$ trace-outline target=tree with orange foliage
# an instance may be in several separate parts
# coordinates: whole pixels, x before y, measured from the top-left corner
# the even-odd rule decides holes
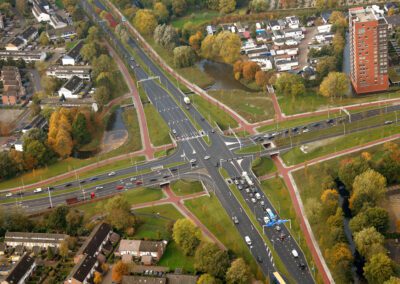
[[[123,276],[128,274],[128,268],[127,264],[126,264],[121,261],[119,261],[113,266],[112,271],[112,280],[117,283],[119,283],[123,280],[122,279]]]
[[[260,66],[255,62],[249,61],[247,61],[243,63],[243,78],[247,81],[251,81],[255,79],[256,72],[260,70]]]
[[[96,284],[100,284],[103,280],[103,278],[102,274],[97,271],[94,272],[94,277],[93,282]]]
[[[270,73],[260,70],[256,72],[255,76],[255,80],[257,85],[263,88],[266,88],[266,86],[269,82],[270,77],[271,77]]]
[[[323,205],[322,208],[323,208],[323,212],[325,212],[327,216],[335,214],[336,210],[338,206],[339,199],[339,195],[337,191],[334,189],[327,189],[325,190],[324,190],[321,196],[321,201]]]
[[[198,30],[195,34],[190,36],[189,41],[190,46],[196,51],[200,50],[201,44],[201,40],[202,42],[203,37],[202,33],[199,31]]]

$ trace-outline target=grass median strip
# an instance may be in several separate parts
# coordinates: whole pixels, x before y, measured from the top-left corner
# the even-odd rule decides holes
[[[276,167],[272,160],[270,158],[266,157],[259,157],[254,160],[252,164],[252,169],[254,173],[257,177],[263,176],[277,171]]]
[[[161,146],[166,144],[170,144],[172,142],[169,133],[169,128],[161,116],[157,111],[154,106],[150,104],[146,104],[144,107],[144,111],[146,116],[147,124],[150,136],[151,143],[155,146]]]
[[[248,154],[260,152],[264,150],[264,148],[263,146],[259,144],[255,144],[250,146],[242,147],[242,149],[239,149],[235,151],[234,150],[235,154]]]
[[[187,195],[204,191],[202,184],[198,181],[193,181],[182,179],[180,180],[175,181],[171,184],[171,188],[174,193],[178,196],[183,196]]]
[[[220,241],[238,257],[243,257],[246,262],[250,265],[253,274],[258,276],[263,274],[254,258],[251,254],[246,244],[233,224],[230,216],[226,212],[213,193],[210,197],[201,197],[185,201],[185,205]]]

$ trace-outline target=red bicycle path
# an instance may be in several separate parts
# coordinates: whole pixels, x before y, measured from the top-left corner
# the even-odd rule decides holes
[[[296,170],[303,168],[307,165],[311,165],[352,153],[375,146],[380,144],[398,139],[400,139],[400,133],[392,136],[373,141],[354,147],[323,156],[294,166],[287,167],[279,156],[272,157],[273,160],[289,191],[290,196],[296,212],[296,215],[300,217],[300,227],[304,234],[307,245],[310,249],[314,260],[318,269],[320,272],[325,283],[334,283],[333,278],[318,245],[306,216],[304,208],[299,191],[291,173]]]

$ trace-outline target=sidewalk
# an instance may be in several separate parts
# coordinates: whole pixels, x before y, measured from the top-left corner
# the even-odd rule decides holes
[[[155,201],[140,204],[132,206],[131,209],[138,209],[143,208],[160,205],[169,204],[173,205],[182,215],[194,222],[196,226],[200,228],[200,229],[207,238],[211,240],[218,245],[221,249],[226,250],[226,248],[207,228],[207,227],[202,224],[200,220],[185,207],[183,203],[186,199],[187,200],[203,196],[208,196],[206,192],[201,192],[188,195],[184,196],[176,196],[169,186],[162,190],[166,196],[162,199]]]

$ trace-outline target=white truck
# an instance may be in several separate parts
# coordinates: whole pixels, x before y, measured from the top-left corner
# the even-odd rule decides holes
[[[242,177],[245,179],[249,186],[253,186],[254,184],[253,182],[248,175],[249,174],[245,171],[242,172]]]
[[[186,105],[189,105],[190,103],[190,98],[186,96],[184,96],[184,101]]]

